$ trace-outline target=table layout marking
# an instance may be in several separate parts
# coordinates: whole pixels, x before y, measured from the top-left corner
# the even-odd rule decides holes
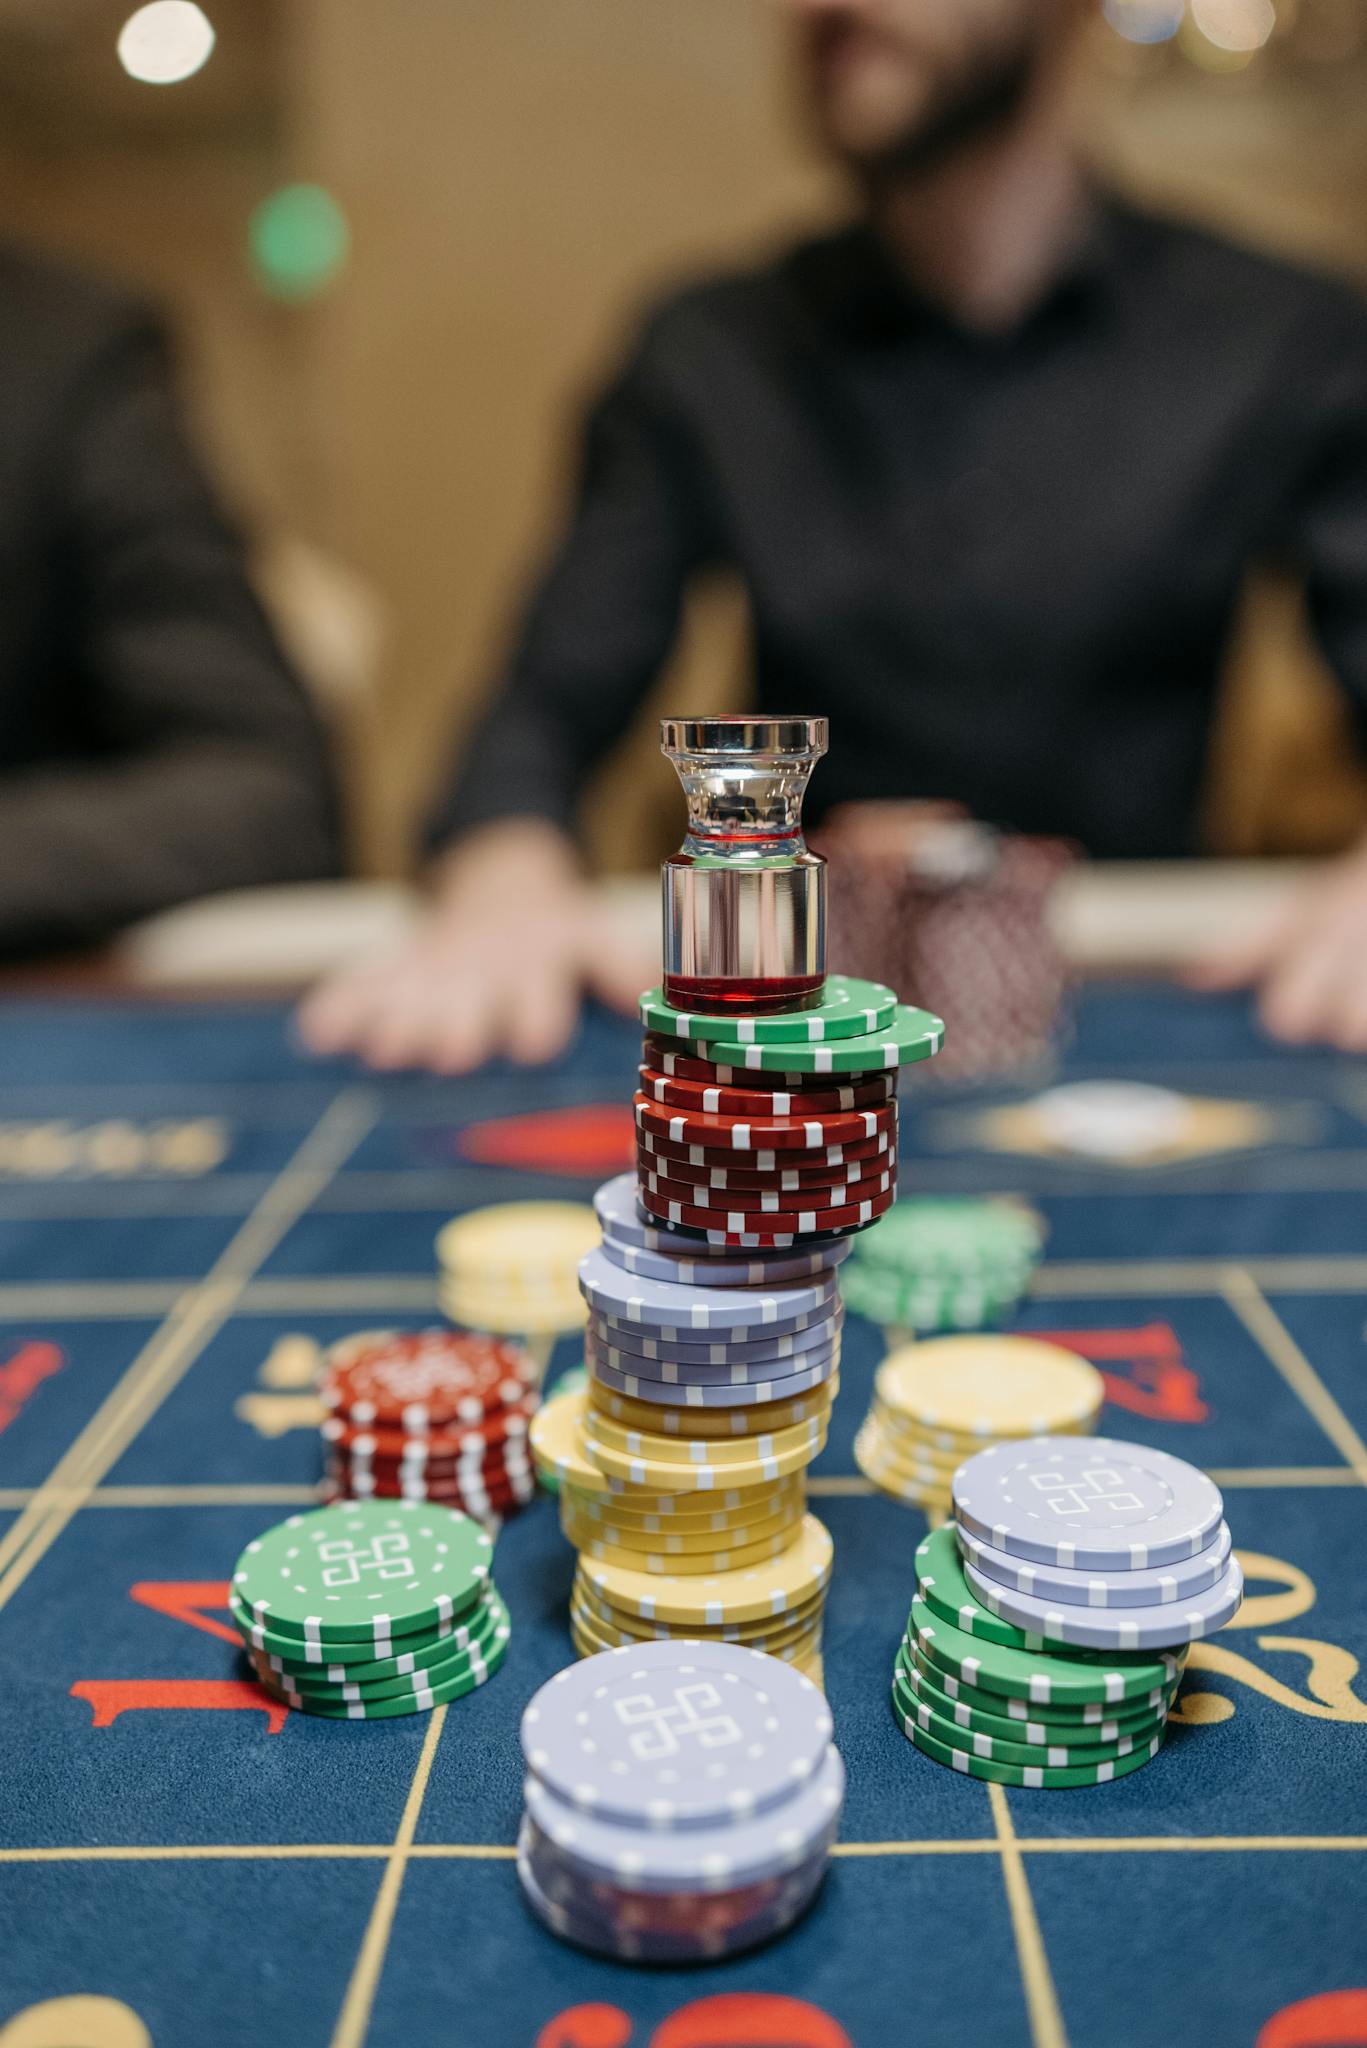
[[[449,1710],[443,1703],[432,1710],[400,1820],[334,2033],[331,2048],[363,2048],[388,1946],[400,1894],[436,1752]]]
[[[212,1266],[199,1288],[177,1303],[54,1468],[47,1481],[0,1541],[0,1610],[6,1604],[79,1509],[79,1497],[94,1489],[189,1369],[210,1337],[227,1321],[249,1279],[309,1206],[314,1196],[371,1129],[379,1114],[379,1098],[365,1091],[349,1090],[337,1096]]]

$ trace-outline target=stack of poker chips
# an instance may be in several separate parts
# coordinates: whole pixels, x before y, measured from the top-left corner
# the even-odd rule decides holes
[[[757,1015],[704,1016],[675,1010],[654,990],[640,1004],[647,1031],[634,1106],[640,1200],[650,1217],[716,1245],[757,1249],[789,1248],[797,1242],[862,1229],[887,1212],[895,1199],[897,1162],[896,1070],[939,1052],[944,1026],[929,1013],[899,1004],[891,990],[877,983],[830,976],[816,1007]]]
[[[845,806],[824,825],[816,842],[829,859],[829,927],[833,951],[857,972],[878,973],[907,988],[953,988],[956,994],[955,1027],[943,1079],[1016,1071],[1050,1052],[1065,1004],[1070,976],[1053,927],[1052,898],[1077,857],[1063,842],[1002,833],[941,804],[869,803]]]
[[[292,1709],[324,1718],[384,1719],[425,1711],[473,1692],[500,1668],[510,1637],[509,1616],[490,1579],[491,1537],[467,1517],[446,1507],[407,1501],[370,1501],[337,1505],[290,1518],[248,1545],[237,1562],[230,1585],[230,1608],[259,1683]]]
[[[841,1308],[833,1266],[797,1253],[801,1275],[757,1285],[735,1277],[738,1268],[753,1276],[752,1261],[715,1261],[733,1277],[657,1278],[616,1261],[607,1242],[581,1264],[581,1285],[590,1308],[585,1350],[590,1382],[579,1414],[582,1453],[604,1490],[595,1493],[568,1479],[561,1492],[562,1525],[580,1552],[572,1617],[576,1645],[587,1654],[653,1635],[717,1637],[760,1647],[818,1678],[822,1608],[832,1560],[831,1541],[820,1523],[805,1515],[802,1474],[823,1446],[838,1377]],[[613,1207],[600,1191],[600,1213]]]
[[[684,1963],[722,1959],[785,1931],[812,1901],[822,1881],[840,1819],[845,1777],[824,1697],[801,1676],[743,1649],[708,1642],[657,1642],[606,1652],[561,1672],[535,1695],[524,1713],[521,1736],[527,1772],[517,1871],[532,1912],[555,1934],[599,1954],[634,1962]]]
[[[509,1516],[531,1499],[536,1488],[526,1434],[538,1400],[536,1363],[524,1349],[508,1340],[443,1329],[413,1332],[372,1332],[334,1344],[326,1354],[320,1394],[326,1413],[321,1432],[328,1450],[327,1485],[331,1498],[436,1500],[484,1521]]]
[[[1159,1451],[1114,1441],[1050,1437],[992,1448],[967,1461],[953,1477],[956,1523],[928,1535],[916,1552],[917,1590],[892,1679],[894,1711],[909,1741],[937,1761],[975,1777],[1033,1789],[1098,1785],[1142,1767],[1160,1749],[1190,1643],[1218,1631],[1238,1612],[1243,1583],[1217,1487],[1194,1467]]]
[[[862,1472],[880,1490],[911,1505],[947,1513],[955,1468],[989,1445],[1049,1434],[1094,1432],[1106,1394],[1103,1378],[1090,1363],[1063,1347],[1025,1336],[985,1334],[925,1339],[891,1352],[877,1370],[873,1402],[855,1441],[855,1458]]]
[[[887,1328],[925,1333],[979,1329],[1005,1319],[1016,1307],[1027,1288],[1044,1246],[1045,1227],[1039,1214],[1015,1198],[941,1199],[921,1197],[901,1200],[855,1242],[855,1253],[842,1280],[842,1292],[850,1309]]]
[[[455,1218],[439,1232],[436,1242],[442,1311],[453,1322],[474,1330],[531,1337],[549,1337],[578,1328],[585,1318],[576,1280],[578,1261],[598,1241],[594,1214],[586,1205],[566,1202],[525,1202],[488,1206]]]

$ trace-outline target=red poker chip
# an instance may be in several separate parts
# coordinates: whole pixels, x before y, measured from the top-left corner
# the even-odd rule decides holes
[[[643,1193],[664,1201],[724,1214],[742,1212],[759,1218],[769,1214],[792,1213],[795,1204],[817,1213],[877,1199],[895,1185],[895,1172],[888,1170],[869,1181],[832,1188],[807,1188],[796,1190],[719,1189],[677,1181],[651,1173],[640,1176]]]
[[[508,1518],[530,1503],[535,1494],[534,1482],[528,1490],[499,1489],[495,1491],[453,1489],[449,1490],[429,1490],[385,1484],[362,1490],[354,1487],[350,1481],[333,1476],[324,1482],[324,1501],[358,1499],[396,1499],[425,1500],[469,1514],[473,1519]]]
[[[529,1398],[520,1407],[504,1409],[474,1430],[432,1432],[426,1436],[412,1437],[399,1429],[367,1428],[338,1417],[328,1417],[320,1427],[325,1440],[332,1445],[373,1458],[416,1459],[420,1456],[431,1462],[478,1462],[486,1453],[494,1452],[514,1441],[525,1442],[528,1427],[538,1402]]]
[[[834,1112],[872,1107],[896,1098],[896,1075],[878,1073],[845,1086],[830,1084],[812,1089],[781,1091],[733,1087],[666,1075],[643,1063],[638,1069],[640,1091],[654,1102],[678,1109],[729,1114],[769,1116]]]
[[[787,1164],[792,1154],[776,1155],[772,1166],[758,1167],[702,1162],[694,1155],[697,1148],[657,1147],[638,1148],[637,1167],[641,1176],[651,1173],[697,1186],[757,1190],[855,1187],[892,1169],[896,1156],[889,1148],[847,1163],[831,1163],[793,1168]]]
[[[520,1472],[533,1469],[529,1448],[501,1446],[479,1458],[460,1461],[434,1461],[386,1456],[376,1458],[343,1450],[333,1451],[333,1464],[378,1477],[452,1483],[465,1479],[492,1479],[511,1472]]]
[[[831,1085],[831,1076],[800,1072],[762,1070],[713,1062],[693,1053],[683,1054],[674,1049],[680,1043],[650,1032],[642,1037],[644,1062],[666,1078],[692,1080],[714,1085],[736,1086],[749,1090],[801,1091],[810,1088],[826,1089]]]
[[[895,1125],[870,1138],[817,1148],[762,1148],[751,1151],[673,1140],[641,1128],[637,1133],[637,1156],[681,1161],[698,1167],[764,1172],[776,1170],[817,1172],[877,1160],[896,1150],[897,1130]]]
[[[861,1227],[885,1213],[897,1197],[895,1186],[868,1203],[805,1211],[764,1212],[753,1217],[769,1233],[786,1234],[803,1239],[815,1232]],[[667,1202],[643,1188],[640,1193],[643,1204],[655,1215],[668,1223],[707,1230],[731,1228],[730,1218],[750,1212],[712,1210],[684,1204]]]
[[[536,1364],[519,1345],[495,1337],[443,1329],[370,1335],[333,1347],[322,1388],[324,1407],[356,1424],[405,1429],[410,1435],[481,1425],[488,1416],[521,1405],[536,1385]]]
[[[637,1128],[674,1144],[695,1144],[733,1151],[800,1149],[811,1152],[833,1146],[862,1142],[896,1128],[896,1103],[884,1103],[865,1110],[814,1113],[809,1116],[750,1118],[674,1110],[652,1101],[639,1092],[632,1099]]]

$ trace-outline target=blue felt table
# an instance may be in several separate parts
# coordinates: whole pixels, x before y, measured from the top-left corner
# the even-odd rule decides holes
[[[1216,1472],[1251,1592],[1236,1627],[1194,1652],[1177,1725],[1153,1766],[1097,1791],[1001,1794],[916,1755],[891,1720],[886,1683],[910,1592],[922,1517],[868,1491],[851,1458],[883,1337],[851,1317],[838,1414],[812,1490],[837,1542],[825,1668],[850,1786],[841,1847],[816,1910],[782,1943],[718,1969],[655,1972],[599,1963],[559,1945],[523,1912],[510,1853],[521,1806],[516,1722],[527,1696],[571,1656],[565,1613],[573,1559],[544,1498],[499,1537],[495,1574],[515,1618],[512,1651],[498,1679],[444,1717],[365,1725],[267,1719],[228,1638],[221,1587],[244,1540],[310,1496],[319,1453],[296,1355],[276,1340],[434,1318],[433,1236],[449,1214],[488,1202],[549,1194],[581,1198],[623,1161],[637,1037],[626,1023],[588,1018],[571,1055],[545,1072],[384,1081],[302,1060],[277,1009],[10,1002],[0,1021],[0,2017],[63,2000],[0,2038],[48,2048],[358,2048],[629,2048],[872,2048],[902,2042],[1141,2048],[1367,2042],[1367,1534],[1367,1066],[1325,1054],[1280,1052],[1258,1036],[1242,1007],[1143,988],[1090,994],[1059,1072],[991,1093],[913,1092],[903,1130],[907,1188],[1028,1192],[1050,1219],[1049,1258],[1020,1326],[1065,1333],[1108,1374],[1107,1430],[1161,1445]],[[1058,1076],[1158,1080],[1210,1104],[1198,1143],[1154,1164],[1083,1165],[1047,1156],[1003,1110]]]

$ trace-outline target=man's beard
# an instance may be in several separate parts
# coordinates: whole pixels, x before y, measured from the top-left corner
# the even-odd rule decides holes
[[[858,155],[852,167],[876,184],[929,173],[976,141],[1010,122],[1027,98],[1035,77],[1039,56],[1036,47],[1025,43],[1001,56],[988,71],[980,71],[957,87],[951,87],[899,136],[879,150]]]

